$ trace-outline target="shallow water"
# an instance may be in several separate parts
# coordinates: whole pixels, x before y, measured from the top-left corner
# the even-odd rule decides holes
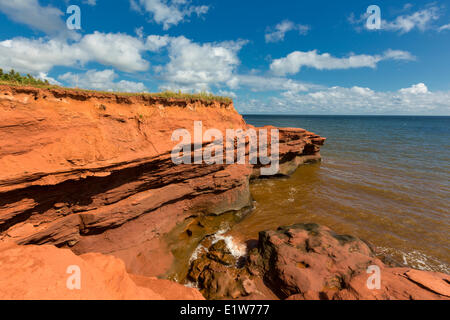
[[[247,122],[256,126],[272,125],[280,127],[298,127],[307,129],[327,138],[326,144],[321,148],[322,162],[301,166],[290,178],[275,178],[252,181],[251,188],[255,206],[250,214],[238,215],[227,214],[217,217],[203,217],[199,224],[205,227],[197,228],[198,220],[188,221],[167,237],[175,258],[174,269],[168,274],[170,278],[184,282],[190,260],[194,251],[202,249],[199,243],[207,233],[226,236],[233,246],[240,246],[250,239],[257,239],[259,231],[276,228],[283,225],[312,222],[328,226],[339,233],[357,236],[376,246],[379,252],[388,255],[403,264],[420,269],[450,273],[450,117],[379,117],[333,116],[244,116]],[[188,236],[185,231],[188,223],[193,234]]]
[[[420,269],[450,272],[450,204],[450,117],[368,117],[346,116],[244,116],[247,122],[256,126],[271,125],[282,127],[301,127],[328,138],[321,152],[323,163],[301,166],[291,178],[260,180],[253,183],[251,189],[256,208],[248,217],[233,226],[230,233],[238,242],[257,237],[259,231],[300,222],[314,222],[328,226],[338,232],[357,236],[370,242],[400,262]]]

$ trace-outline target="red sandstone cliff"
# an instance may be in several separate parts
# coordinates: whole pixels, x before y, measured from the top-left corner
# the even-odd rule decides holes
[[[204,130],[215,128],[224,132],[228,129],[246,129],[250,127],[236,111],[231,103],[192,101],[159,98],[143,95],[131,96],[72,90],[0,86],[0,204],[0,241],[12,241],[20,245],[37,244],[51,244],[61,247],[69,247],[77,254],[96,252],[113,255],[124,260],[128,272],[149,276],[161,275],[167,271],[173,258],[160,237],[188,217],[209,214],[220,214],[231,211],[238,211],[252,206],[249,184],[250,178],[258,176],[258,166],[244,165],[174,165],[169,154],[176,143],[171,141],[172,132],[183,127],[192,133],[194,121],[202,121]],[[290,174],[302,162],[320,159],[319,148],[325,139],[302,129],[280,129],[280,173]]]
[[[252,207],[249,180],[259,176],[260,165],[174,165],[169,154],[176,143],[170,140],[173,131],[182,127],[192,132],[194,121],[203,121],[203,129],[216,128],[220,130],[250,128],[235,110],[232,104],[157,98],[143,95],[131,96],[59,89],[44,90],[33,88],[0,86],[0,241],[0,275],[1,299],[202,299],[199,291],[152,277],[163,274],[171,267],[173,257],[161,237],[188,218],[244,210]],[[203,292],[209,298],[369,299],[449,299],[450,278],[446,275],[403,268],[389,268],[376,258],[366,244],[352,237],[335,235],[330,229],[313,225],[301,225],[261,233],[257,250],[251,251],[244,266],[236,269],[223,243],[216,243],[206,256],[194,261],[189,276],[200,284]],[[325,139],[302,129],[280,128],[280,174],[290,174],[302,163],[320,159],[320,147]],[[82,269],[82,291],[67,291],[67,265],[77,265]],[[368,290],[366,268],[373,263],[382,269],[382,290]]]

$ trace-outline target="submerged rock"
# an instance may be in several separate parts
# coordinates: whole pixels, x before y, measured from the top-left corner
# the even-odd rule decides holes
[[[209,249],[207,256],[210,259],[220,263],[226,266],[232,266],[236,265],[236,259],[231,253],[224,240],[219,240],[219,241],[212,245]]]
[[[192,263],[188,275],[188,280],[196,283],[205,297],[209,299],[238,298],[248,294],[247,289],[250,287],[246,281],[249,280],[249,275],[244,271],[236,267],[238,261],[236,257],[232,255],[231,251],[224,240],[220,240],[209,245],[209,249],[199,255]],[[205,243],[211,239],[205,239]],[[247,284],[244,286],[244,281]]]

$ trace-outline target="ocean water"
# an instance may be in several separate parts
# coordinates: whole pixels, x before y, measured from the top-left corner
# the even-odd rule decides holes
[[[280,127],[300,127],[316,133],[328,139],[321,152],[323,159],[321,163],[301,166],[292,177],[257,181],[251,186],[256,208],[247,218],[232,226],[230,234],[238,241],[255,238],[259,231],[300,222],[314,222],[326,225],[338,232],[354,235],[364,239],[376,246],[378,250],[411,267],[450,273],[450,117],[365,116],[278,116],[248,115],[244,117],[247,122],[256,126],[272,125]]]

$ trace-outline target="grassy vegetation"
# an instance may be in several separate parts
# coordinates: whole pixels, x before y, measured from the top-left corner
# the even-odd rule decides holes
[[[69,88],[52,85],[46,80],[37,79],[28,74],[24,77],[19,73],[12,70],[8,73],[4,73],[2,69],[0,69],[0,84],[17,86],[24,85],[46,89],[57,88],[68,90],[76,90],[95,93],[95,92],[107,94],[114,94],[128,96],[149,96],[157,98],[170,99],[191,100],[189,101],[198,100],[208,102],[216,101],[226,103],[232,103],[232,97],[217,96],[207,92],[193,93],[188,93],[169,91],[165,91],[157,93],[133,93],[119,92],[99,91],[74,88]]]
[[[193,93],[195,94],[178,92],[168,91],[163,91],[165,92],[155,93],[149,93],[145,94],[147,95],[164,98],[171,98],[187,100],[198,100],[210,102],[213,101],[217,101],[227,103],[231,103],[232,99],[228,97],[221,96],[217,96],[207,92]]]
[[[37,79],[32,76],[29,74],[25,75],[27,76],[22,76],[20,73],[16,72],[12,69],[9,73],[4,73],[2,69],[0,67],[0,83],[11,84],[21,85],[42,86],[40,87],[50,86],[50,83],[46,80]]]

